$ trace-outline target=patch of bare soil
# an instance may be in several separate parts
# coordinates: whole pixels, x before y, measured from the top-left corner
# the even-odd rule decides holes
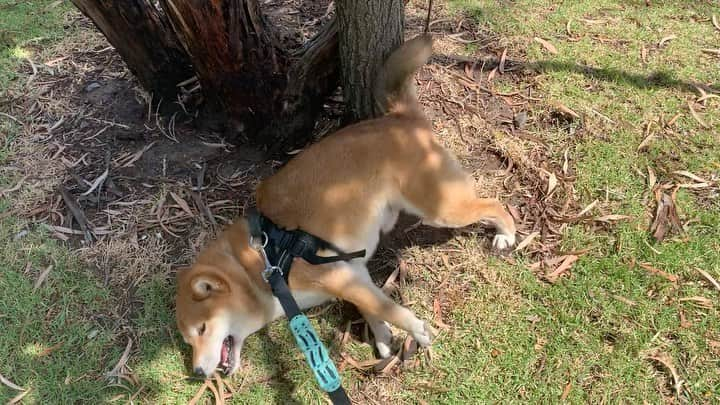
[[[258,181],[272,172],[280,162],[266,161],[260,151],[226,142],[220,134],[196,125],[193,111],[182,103],[154,100],[141,90],[116,53],[83,17],[73,22],[84,30],[33,62],[39,70],[25,88],[13,94],[8,113],[24,123],[24,136],[17,140],[14,168],[28,176],[14,201],[13,211],[35,223],[47,226],[53,236],[81,249],[81,256],[92,265],[117,297],[116,316],[125,334],[132,333],[131,319],[139,304],[132,294],[140,283],[159,273],[171,278],[176,267],[190,262],[200,247],[222,227],[253,204],[253,190]],[[531,72],[523,70],[521,63],[509,57],[496,36],[461,15],[450,15],[441,2],[436,2],[431,30],[437,36],[435,57],[417,76],[418,96],[441,142],[456,153],[477,180],[479,194],[508,201],[520,231],[520,239],[531,234],[535,241],[523,248],[528,254],[538,258],[538,272],[546,271],[546,259],[553,257],[564,225],[579,209],[573,200],[572,177],[565,162],[549,162],[544,144],[532,135],[547,125],[544,118],[532,115],[543,98],[533,92]],[[483,259],[489,251],[465,251],[456,238],[466,235],[491,236],[481,227],[455,231],[415,227],[412,219],[405,217],[394,233],[386,237],[371,269],[381,285],[391,273],[401,273],[389,286],[402,285],[430,265],[442,267],[434,281],[415,280],[414,289],[421,291],[423,309],[442,324],[442,315],[458,302],[461,286],[444,295],[440,295],[452,269],[469,260]],[[293,3],[273,0],[270,19],[287,28],[282,39],[291,44],[308,38],[328,14],[329,2],[321,1],[302,11]],[[340,98],[328,100],[328,110],[316,128],[319,138],[338,126]],[[420,4],[408,4],[408,37],[420,32],[426,11]],[[439,262],[410,247],[449,244]],[[362,394],[381,401],[383,391],[368,391]],[[118,346],[125,346],[126,337],[118,335]],[[475,51],[468,54],[466,45],[473,44]],[[498,91],[499,84],[513,91]]]

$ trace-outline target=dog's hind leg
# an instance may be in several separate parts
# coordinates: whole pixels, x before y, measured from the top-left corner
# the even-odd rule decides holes
[[[371,314],[361,311],[361,312],[374,336],[375,345],[381,358],[388,358],[391,354],[392,333],[388,324],[383,320]]]
[[[496,199],[478,198],[475,192],[474,180],[460,166],[451,154],[437,145],[428,155],[425,164],[405,184],[401,191],[407,210],[420,216],[425,224],[438,227],[462,227],[477,223],[484,223],[492,226],[498,231],[492,245],[499,249],[505,249],[514,245],[516,228],[513,219],[500,202]]]
[[[342,299],[353,303],[366,318],[371,326],[378,326],[378,331],[373,330],[377,338],[379,333],[385,339],[381,325],[386,321],[410,333],[422,347],[430,345],[433,336],[432,331],[427,323],[421,320],[410,310],[396,303],[391,299],[378,287],[372,281],[364,264],[357,263],[341,263],[323,271],[315,283],[328,293],[332,294]],[[379,354],[384,355],[383,351]]]

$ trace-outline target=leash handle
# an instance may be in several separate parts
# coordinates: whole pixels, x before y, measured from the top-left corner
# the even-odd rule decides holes
[[[341,386],[341,381],[340,376],[325,347],[308,319],[304,314],[300,314],[293,317],[290,321],[290,328],[300,349],[303,353],[316,378],[316,379],[322,390],[329,393],[338,390]]]

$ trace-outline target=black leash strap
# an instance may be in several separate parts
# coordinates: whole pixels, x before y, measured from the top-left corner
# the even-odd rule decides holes
[[[273,295],[277,297],[286,315],[297,344],[303,352],[320,388],[327,392],[334,405],[350,405],[351,403],[341,384],[340,376],[325,347],[307,317],[302,313],[289,288],[287,282],[292,262],[295,257],[301,257],[313,265],[347,260],[365,256],[365,250],[348,254],[343,252],[328,242],[302,231],[285,231],[275,225],[268,219],[258,214],[250,214],[248,218],[252,240],[261,240],[262,245],[258,247],[265,263],[263,277],[270,285]],[[330,257],[316,256],[317,249],[334,249],[339,255]]]

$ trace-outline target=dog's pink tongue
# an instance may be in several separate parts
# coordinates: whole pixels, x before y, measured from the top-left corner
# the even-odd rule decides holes
[[[229,356],[230,346],[229,337],[223,341],[223,343],[221,351],[221,364],[223,365],[227,365]]]

